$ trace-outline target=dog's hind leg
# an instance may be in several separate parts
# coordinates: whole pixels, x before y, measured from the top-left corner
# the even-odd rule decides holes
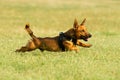
[[[22,46],[21,48],[16,50],[15,52],[23,52],[35,50],[37,47],[33,41],[29,41],[27,45],[26,46]]]
[[[28,48],[25,46],[21,47],[21,48],[16,50],[15,52],[24,52],[28,51]]]
[[[29,43],[25,46],[21,47],[21,48],[16,50],[16,52],[22,52],[31,51],[36,49],[39,48],[39,47],[41,43],[40,39],[35,36],[32,31],[29,27],[29,25],[28,23],[25,27],[25,28],[28,33],[32,38],[32,40],[28,42]]]

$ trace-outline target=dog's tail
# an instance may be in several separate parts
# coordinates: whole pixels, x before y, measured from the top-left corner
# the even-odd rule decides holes
[[[25,29],[28,33],[33,39],[38,38],[32,33],[34,32],[30,29],[30,25],[28,24],[26,24],[25,27]]]

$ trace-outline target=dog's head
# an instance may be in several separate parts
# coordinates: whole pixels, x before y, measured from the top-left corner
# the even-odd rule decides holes
[[[86,20],[85,18],[80,25],[79,23],[78,25],[78,22],[75,18],[73,26],[75,33],[75,37],[78,39],[83,39],[84,41],[88,41],[88,37],[89,39],[92,35],[89,33],[88,32],[84,24]]]

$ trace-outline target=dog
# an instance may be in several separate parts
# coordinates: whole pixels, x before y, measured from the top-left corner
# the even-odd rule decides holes
[[[73,28],[72,28],[65,32],[63,33],[62,31],[58,36],[52,37],[44,37],[46,38],[37,37],[35,36],[30,28],[30,25],[28,24],[26,24],[25,29],[31,37],[32,39],[26,44],[28,45],[23,46],[19,49],[16,50],[16,52],[21,52],[32,51],[36,49],[39,49],[40,51],[44,51],[44,50],[57,52],[58,51],[71,51],[73,50],[77,52],[78,50],[77,45],[80,46],[85,47],[89,47],[93,46],[91,44],[87,44],[83,43],[80,41],[81,39],[85,41],[89,41],[87,40],[92,36],[89,32],[88,34],[86,27],[85,28],[84,24],[86,20],[85,18],[79,26],[77,19],[74,20]]]

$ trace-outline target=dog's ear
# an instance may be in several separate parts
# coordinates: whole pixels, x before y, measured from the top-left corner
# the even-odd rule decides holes
[[[85,18],[80,25],[84,25],[84,24],[86,20],[86,18]]]
[[[78,26],[78,22],[76,18],[75,18],[73,26],[73,28],[77,28]]]

